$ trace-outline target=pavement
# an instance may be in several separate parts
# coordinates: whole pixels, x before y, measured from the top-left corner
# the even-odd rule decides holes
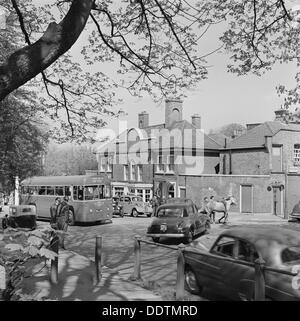
[[[161,297],[142,287],[138,283],[121,277],[117,271],[108,268],[104,266],[102,268],[102,277],[99,284],[96,283],[96,274],[95,265],[93,261],[72,251],[64,250],[60,249],[58,265],[58,284],[51,284],[50,279],[50,261],[44,269],[44,263],[33,264],[31,271],[35,276],[25,279],[22,283],[21,288],[21,292],[23,296],[36,300],[81,301],[162,301]]]
[[[154,292],[151,287],[147,288],[140,282],[130,280],[129,274],[132,269],[133,272],[133,264],[126,269],[128,273],[125,274],[120,270],[109,268],[105,266],[102,267],[102,277],[100,283],[96,285],[96,280],[95,264],[92,260],[73,251],[60,249],[59,255],[58,278],[58,284],[51,284],[49,277],[50,261],[43,269],[41,263],[36,263],[32,265],[32,272],[34,276],[24,280],[22,283],[22,294],[28,295],[35,300],[82,301],[163,301],[163,297]],[[288,220],[269,214],[245,214],[229,213],[229,221],[228,226],[247,224],[261,224],[284,225]],[[222,224],[216,224],[214,228],[215,232],[224,225]],[[214,233],[209,233],[206,238],[216,239]]]

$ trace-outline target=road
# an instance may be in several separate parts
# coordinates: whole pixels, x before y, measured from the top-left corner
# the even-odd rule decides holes
[[[142,216],[136,218],[128,216],[121,217],[113,217],[113,223],[108,224],[104,224],[73,226],[69,228],[69,234],[66,239],[66,248],[74,251],[89,258],[94,259],[95,251],[95,242],[96,236],[102,236],[103,248],[103,264],[122,276],[127,279],[132,275],[134,263],[134,237],[138,235],[145,239],[152,240],[146,237],[146,230],[152,219]],[[177,251],[142,243],[142,263],[141,274],[143,279],[146,280],[145,285],[149,288],[158,293],[167,299],[174,299],[176,277]],[[219,234],[231,225],[216,224],[212,226],[209,234],[202,235],[193,241],[192,246],[199,246],[199,243],[207,247],[211,245]],[[204,293],[202,298],[187,294],[189,300],[193,300],[212,299],[217,300],[222,298],[210,293]],[[300,231],[300,224],[286,222],[279,225]],[[162,240],[162,244],[175,245],[181,244],[181,240]]]

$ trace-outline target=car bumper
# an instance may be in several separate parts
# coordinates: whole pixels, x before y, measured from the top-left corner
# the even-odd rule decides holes
[[[289,217],[291,218],[300,219],[300,214],[290,214]]]
[[[147,233],[146,236],[149,237],[164,237],[177,238],[181,238],[185,237],[185,234],[181,233]]]

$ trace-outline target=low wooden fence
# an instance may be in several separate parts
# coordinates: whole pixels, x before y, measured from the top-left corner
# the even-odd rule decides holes
[[[142,239],[140,236],[136,236],[134,240],[134,254],[135,258],[133,276],[134,279],[141,279],[141,243],[148,244],[154,246],[163,247],[177,251],[177,267],[176,290],[176,300],[182,300],[185,295],[185,291],[184,287],[185,283],[185,264],[184,253],[186,249],[185,245],[181,244],[177,246],[171,246],[159,243],[155,243],[147,240]],[[265,271],[268,271],[292,276],[296,276],[299,274],[294,273],[284,270],[273,268],[266,266],[264,261],[260,257],[253,263],[248,262],[229,258],[225,257],[218,257],[218,259],[246,266],[253,267],[255,274],[255,286],[254,301],[265,301]],[[203,256],[216,258],[216,255],[209,253],[201,252],[202,257]]]

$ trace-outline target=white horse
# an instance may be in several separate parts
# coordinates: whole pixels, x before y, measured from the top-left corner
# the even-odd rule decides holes
[[[219,223],[221,223],[221,220],[224,219],[224,222],[222,223],[226,223],[228,218],[228,213],[230,209],[231,205],[236,205],[237,203],[236,199],[232,196],[229,196],[222,201],[210,200],[206,203],[205,208],[210,217],[211,220],[214,224],[215,222],[215,212],[222,212],[225,214],[219,219]]]

